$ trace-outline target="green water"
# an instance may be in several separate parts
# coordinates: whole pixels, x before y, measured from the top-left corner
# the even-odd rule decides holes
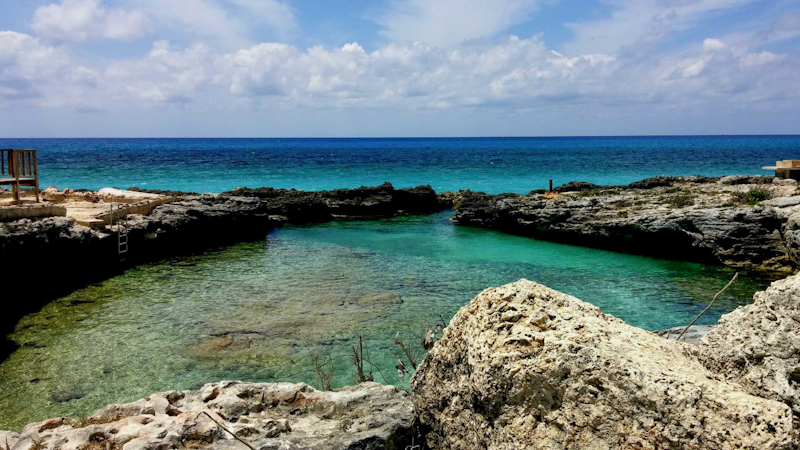
[[[57,416],[84,416],[109,403],[131,401],[160,390],[196,388],[204,383],[224,379],[314,381],[309,354],[335,357],[346,353],[358,333],[365,336],[371,360],[390,383],[398,383],[393,336],[399,331],[418,335],[423,325],[448,319],[482,289],[528,278],[591,302],[632,324],[653,330],[686,324],[733,275],[729,269],[660,260],[550,243],[484,230],[455,227],[448,220],[450,213],[437,215],[366,222],[346,222],[276,230],[260,242],[247,243],[193,257],[142,266],[58,300],[22,320],[12,337],[21,347],[0,365],[0,429],[17,429],[29,422]],[[701,321],[714,323],[721,314],[747,302],[766,281],[741,278]],[[353,370],[345,357],[336,358],[335,386],[350,383]]]

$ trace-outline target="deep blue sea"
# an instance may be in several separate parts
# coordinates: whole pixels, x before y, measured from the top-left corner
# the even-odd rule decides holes
[[[388,180],[398,188],[429,184],[437,191],[468,189],[492,193],[511,192],[523,193],[546,187],[551,178],[556,186],[571,181],[587,181],[599,184],[622,184],[657,175],[681,175],[768,174],[760,168],[779,159],[800,158],[800,136],[696,136],[690,137],[580,137],[534,138],[262,139],[0,139],[0,147],[38,148],[42,185],[63,188],[137,187],[205,192],[219,192],[242,186],[320,190],[380,184]]]

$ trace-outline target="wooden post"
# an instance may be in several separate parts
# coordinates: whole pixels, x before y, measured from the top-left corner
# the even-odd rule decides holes
[[[39,183],[38,172],[38,168],[37,151],[33,150],[32,154],[33,158],[33,173],[35,180],[35,186],[36,202],[38,203],[40,202]]]
[[[553,181],[551,178],[549,181],[549,191],[552,192],[553,190]]]
[[[19,194],[20,182],[19,165],[18,163],[17,152],[12,149],[10,153],[11,159],[9,166],[13,171],[15,179],[15,184],[13,188],[14,196],[15,200],[15,204],[20,204],[20,192]]]

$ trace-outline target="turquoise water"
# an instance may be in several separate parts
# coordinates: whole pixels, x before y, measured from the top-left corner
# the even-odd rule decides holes
[[[311,354],[333,359],[335,386],[352,383],[353,370],[346,357],[356,335],[363,334],[378,380],[399,385],[394,356],[401,352],[392,342],[397,332],[415,342],[424,327],[450,317],[483,289],[527,278],[579,297],[632,324],[652,330],[687,324],[733,274],[729,269],[667,261],[538,241],[491,231],[452,226],[449,212],[430,216],[392,219],[370,222],[343,222],[275,230],[262,241],[239,244],[220,251],[133,268],[124,274],[61,298],[22,320],[12,337],[21,347],[0,365],[0,429],[18,428],[28,422],[56,416],[83,416],[108,403],[130,401],[160,390],[195,388],[206,382],[223,379],[262,381],[289,380],[315,382]],[[766,281],[742,277],[700,322],[713,323],[721,314],[751,300],[752,294],[766,285]]]
[[[800,158],[800,136],[680,136],[673,137],[477,138],[343,139],[0,139],[0,147],[30,147],[38,149],[42,185],[64,188],[140,187],[205,192],[219,192],[241,186],[317,190],[376,185],[389,181],[399,188],[429,184],[437,191],[469,189],[491,193],[510,192],[524,193],[546,187],[550,178],[558,185],[573,181],[587,181],[599,184],[622,184],[657,175],[691,175],[768,174],[760,168],[781,159]]]

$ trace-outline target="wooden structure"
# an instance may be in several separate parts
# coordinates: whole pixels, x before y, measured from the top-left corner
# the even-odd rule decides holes
[[[30,186],[34,187],[37,204],[40,200],[39,195],[39,187],[38,170],[36,150],[30,149],[0,149],[0,185],[11,185],[16,203],[20,203],[20,186]]]
[[[776,166],[766,166],[761,168],[765,170],[775,170],[775,176],[779,178],[786,178],[800,180],[800,160],[783,160],[781,161],[776,161]]]

